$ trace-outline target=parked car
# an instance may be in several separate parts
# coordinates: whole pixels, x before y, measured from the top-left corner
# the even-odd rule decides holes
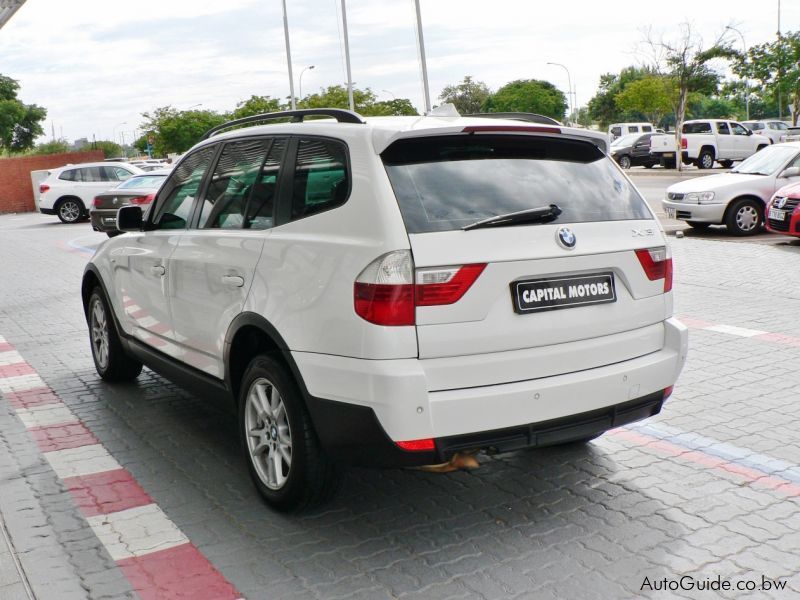
[[[149,206],[153,199],[156,192],[171,171],[170,169],[156,171],[152,171],[133,176],[113,188],[95,196],[90,211],[90,217],[92,228],[96,231],[105,232],[110,238],[120,233],[116,226],[116,219],[117,211],[120,207],[128,205]]]
[[[71,165],[52,170],[40,186],[39,211],[48,215],[57,215],[63,223],[73,223],[88,217],[88,209],[96,194],[143,171],[137,167],[124,163],[97,162]]]
[[[613,141],[610,148],[610,154],[622,168],[627,169],[633,166],[642,166],[650,168],[659,163],[659,159],[653,157],[650,153],[650,138],[654,133],[645,133],[643,134],[629,134],[621,137]]]
[[[591,439],[609,429],[659,413],[682,367],[687,351],[687,328],[672,317],[672,260],[661,226],[639,193],[607,155],[605,133],[509,120],[451,117],[368,117],[340,109],[308,109],[259,116],[262,121],[292,118],[292,122],[245,127],[253,117],[215,127],[177,164],[146,213],[138,205],[119,208],[117,227],[129,233],[102,244],[87,266],[81,287],[95,369],[107,382],[135,379],[145,364],[200,394],[229,401],[237,416],[244,457],[256,488],[271,506],[287,511],[321,502],[335,490],[338,462],[398,467],[456,462],[461,452],[482,449],[494,452]],[[333,117],[302,122],[306,116]]]
[[[746,127],[755,133],[767,137],[773,144],[787,141],[786,139],[789,127],[784,122],[777,120],[762,120],[758,121],[746,121],[741,123]]]
[[[766,210],[766,229],[773,233],[800,237],[800,183],[793,183],[778,190],[768,203]]]
[[[612,141],[629,134],[637,134],[655,132],[657,131],[656,127],[650,123],[632,123],[615,123],[610,125],[608,131],[609,136]]]
[[[743,160],[771,144],[769,138],[754,133],[739,123],[733,121],[717,119],[700,119],[685,121],[682,127],[681,157],[684,164],[694,164],[701,169],[710,169],[716,160],[725,168],[730,168],[735,161]],[[651,153],[664,167],[675,167],[676,157],[675,136],[671,134],[651,136]]]
[[[730,233],[740,236],[752,235],[758,232],[764,220],[764,207],[776,190],[790,183],[800,180],[800,142],[789,142],[768,147],[744,161],[730,172],[682,181],[667,188],[663,206],[668,218],[684,220],[694,228],[703,229],[713,224],[725,224]]]

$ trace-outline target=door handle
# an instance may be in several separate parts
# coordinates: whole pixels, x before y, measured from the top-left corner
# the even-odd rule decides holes
[[[165,275],[165,267],[161,265],[153,265],[155,266],[151,266],[150,270],[153,275],[158,276],[160,277]]]
[[[240,276],[230,275],[224,275],[221,279],[223,284],[235,287],[243,287],[244,283],[244,278]]]

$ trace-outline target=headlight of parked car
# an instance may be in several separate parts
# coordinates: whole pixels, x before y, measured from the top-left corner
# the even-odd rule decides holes
[[[704,192],[690,193],[685,196],[685,201],[692,203],[704,204],[709,203],[714,203],[715,192],[711,191]]]

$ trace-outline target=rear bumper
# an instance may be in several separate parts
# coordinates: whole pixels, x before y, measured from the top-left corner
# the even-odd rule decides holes
[[[116,221],[117,209],[92,209],[90,212],[90,219],[92,227],[95,231],[106,232],[116,230]]]
[[[56,210],[52,208],[48,208],[40,207],[39,212],[46,215],[56,215],[57,211]]]
[[[322,442],[334,454],[352,461],[360,440],[374,445],[371,455],[378,456],[379,440],[406,460],[419,459],[415,464],[427,464],[463,447],[496,447],[502,449],[549,444],[593,435],[625,423],[628,414],[634,420],[658,413],[664,390],[674,384],[684,364],[688,346],[687,329],[676,319],[664,321],[664,344],[661,349],[634,359],[560,375],[501,384],[429,392],[424,359],[362,360],[336,356],[297,352],[292,354],[311,400],[309,407]],[[409,453],[397,449],[391,441],[437,439],[436,453]],[[370,463],[369,456],[356,456],[354,462]],[[391,460],[381,460],[377,464],[394,464]]]

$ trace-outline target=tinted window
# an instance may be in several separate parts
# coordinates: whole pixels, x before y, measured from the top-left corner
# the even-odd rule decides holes
[[[725,135],[729,135],[730,131],[727,123],[717,123],[717,130],[719,134]]]
[[[243,225],[247,201],[259,176],[269,145],[269,140],[262,139],[227,143],[224,148],[210,181],[202,206],[199,224],[200,228],[240,229]]]
[[[556,203],[564,211],[556,222],[561,223],[653,218],[642,199],[609,158],[591,143],[572,140],[559,140],[519,136],[450,136],[401,140],[389,147],[382,157],[409,233],[453,230],[486,218]]]
[[[751,130],[755,131],[764,129],[764,127],[763,123],[751,123],[747,124],[744,125],[748,126]]]
[[[711,126],[710,122],[698,122],[694,123],[685,123],[682,128],[682,132],[686,134],[707,133],[709,134],[712,133]]]
[[[612,127],[610,130],[611,135],[614,136],[620,136],[621,134],[621,128],[619,127]]]
[[[741,125],[737,123],[731,123],[731,128],[734,135],[747,135],[747,129]]]
[[[245,228],[264,229],[272,227],[274,220],[274,209],[278,183],[279,170],[285,153],[286,139],[275,139],[270,147],[269,152],[258,179],[255,183],[247,205]]]
[[[347,174],[346,150],[342,143],[329,140],[309,139],[299,141],[296,167],[293,182],[291,220],[303,218],[343,204],[349,195],[349,180]]]
[[[652,127],[648,126],[644,126],[642,129],[642,131],[646,132],[650,132],[652,131]]]
[[[76,176],[78,169],[71,169],[62,172],[57,179],[68,181],[76,181]]]
[[[206,171],[209,167],[216,148],[212,146],[196,151],[185,159],[178,165],[165,183],[159,196],[157,211],[153,221],[155,229],[182,229],[186,227],[191,214],[193,204]]]
[[[639,131],[639,127],[637,126],[628,126],[628,132],[631,133],[636,133]]]
[[[126,189],[149,188],[158,188],[166,178],[166,175],[138,175],[127,179],[127,180],[117,186],[117,189]]]
[[[105,176],[103,172],[104,167],[88,167],[79,169],[80,181],[85,182],[101,182],[108,181]]]

